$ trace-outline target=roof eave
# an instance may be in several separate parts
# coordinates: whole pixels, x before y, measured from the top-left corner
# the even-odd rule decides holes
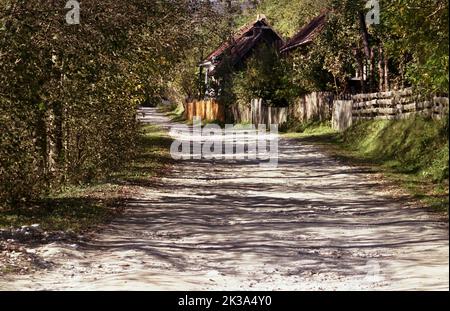
[[[280,49],[280,52],[283,53],[287,52],[300,47],[312,43],[312,40],[307,40],[309,41],[302,42],[291,46],[285,47]]]

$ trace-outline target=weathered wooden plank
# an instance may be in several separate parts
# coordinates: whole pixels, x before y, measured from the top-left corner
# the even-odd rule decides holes
[[[396,114],[397,110],[396,108],[378,108],[378,113],[383,115],[387,115]]]
[[[416,105],[417,109],[421,109],[420,110],[429,108],[433,107],[433,103],[429,102],[420,102],[416,103]]]
[[[384,107],[390,106],[394,104],[394,102],[392,98],[388,98],[390,99],[378,99],[377,104],[380,106],[386,106]]]
[[[415,111],[417,106],[416,103],[414,103],[410,104],[402,105],[402,111],[406,111],[407,112],[411,111]]]
[[[412,89],[411,88],[407,88],[407,89],[400,90],[395,92],[395,95],[398,96],[405,96],[412,95],[413,93]]]
[[[394,120],[396,119],[396,115],[378,115],[380,116],[376,116],[375,119],[378,120]]]
[[[437,104],[447,106],[449,106],[449,98],[443,97],[434,97],[433,100],[434,103]]]
[[[429,116],[434,115],[439,116],[448,113],[449,99],[446,97],[441,97],[437,96],[431,97],[422,96],[414,94],[411,88],[401,90],[377,93],[363,94],[357,94],[352,96],[352,119],[357,120],[384,119],[402,119],[411,117],[417,114],[425,115]]]

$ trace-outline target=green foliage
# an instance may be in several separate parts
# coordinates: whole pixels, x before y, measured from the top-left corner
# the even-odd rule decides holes
[[[233,91],[238,102],[242,104],[248,103],[255,98],[262,98],[268,105],[277,106],[287,106],[290,100],[297,95],[295,86],[293,85],[291,64],[281,57],[278,53],[275,48],[264,45],[259,47],[251,58],[247,61],[245,70],[235,73],[233,77]]]
[[[237,24],[242,25],[249,21],[254,20],[257,14],[265,14],[268,18],[274,28],[286,37],[291,37],[303,26],[320,13],[320,11],[327,7],[328,0],[323,1],[309,0],[262,0],[253,8],[247,11],[237,19]]]
[[[292,68],[290,78],[296,89],[295,92],[304,94],[316,91],[334,90],[339,93],[345,89],[345,85],[355,61],[352,51],[355,43],[359,42],[359,37],[357,19],[357,13],[365,4],[361,1],[328,0],[324,1],[296,0],[292,1],[262,1],[251,14],[258,12],[265,13],[274,27],[284,35],[291,36],[326,9],[332,9],[328,16],[327,24],[324,30],[315,40],[314,44],[290,53],[289,60]]]
[[[92,228],[111,219],[120,209],[114,205],[115,200],[100,200],[85,198],[76,198],[65,197],[61,198],[57,198],[42,200],[30,203],[28,207],[20,207],[8,208],[0,212],[0,227],[20,227],[25,225],[29,226],[38,223],[45,230],[59,230],[79,232]]]
[[[420,117],[396,121],[376,121],[360,122],[354,125],[343,134],[344,142],[354,150],[364,156],[369,157],[373,160],[386,163],[397,171],[410,174],[418,174],[430,179],[435,182],[441,182],[449,178],[448,134],[443,131],[448,125],[448,119],[438,122],[425,119]]]
[[[329,70],[324,66],[326,58],[323,53],[319,50],[318,46],[312,46],[292,52],[289,56],[292,63],[293,70],[292,75],[293,84],[297,87],[299,94],[306,94],[319,91],[335,91],[335,85],[333,76]]]
[[[322,135],[336,132],[331,128],[331,121],[314,121],[300,122],[294,119],[290,119],[285,123],[280,126],[279,131],[286,134],[287,137],[296,138],[294,137],[311,136]]]
[[[406,66],[406,76],[412,84],[428,92],[441,92],[448,93],[449,79],[449,9],[447,0],[393,0],[385,3],[382,8],[381,20],[382,24],[380,28],[381,35],[385,40],[390,55],[400,63]],[[412,61],[405,62],[407,55]]]
[[[311,0],[265,0],[256,2],[243,14],[237,7],[237,1],[224,1],[225,9],[216,11],[210,2],[183,0],[172,1],[132,0],[119,1],[105,0],[99,5],[91,1],[83,3],[81,24],[69,26],[65,22],[61,3],[55,0],[26,1],[22,0],[0,0],[0,202],[15,202],[36,198],[64,184],[78,184],[104,178],[121,167],[133,154],[138,133],[134,110],[138,104],[158,102],[163,96],[177,102],[203,94],[199,84],[198,62],[220,43],[229,38],[234,19],[241,23],[255,18],[256,13],[265,13],[275,28],[287,36],[291,36],[324,8],[331,9],[326,27],[312,45],[281,60],[272,49],[261,49],[241,73],[232,74],[226,67],[221,86],[223,90],[221,96],[231,103],[236,101],[247,104],[252,97],[259,97],[276,106],[284,105],[299,94],[322,90],[346,91],[346,80],[354,73],[362,45],[358,13],[365,11],[363,0],[328,0],[319,2]],[[398,75],[426,92],[448,92],[448,0],[394,0],[382,3],[381,24],[370,28],[371,45],[384,48],[390,60],[391,81]],[[438,171],[445,175],[445,164],[437,158],[428,173],[438,179]],[[447,155],[444,150],[438,152],[444,159]]]
[[[418,117],[410,119],[397,121],[374,121],[357,123],[345,132],[342,137],[344,149],[350,151],[352,158],[356,158],[364,163],[368,162],[380,166],[387,177],[395,183],[401,185],[416,198],[422,201],[429,206],[442,211],[448,211],[449,150],[448,130],[448,118],[438,122]]]
[[[78,186],[67,186],[45,198],[32,200],[23,204],[17,204],[13,206],[0,207],[0,228],[27,226],[39,223],[42,229],[51,231],[58,230],[81,232],[91,229],[110,220],[122,212],[124,196],[134,191],[133,185],[139,186],[148,184],[151,177],[162,174],[173,161],[170,155],[170,147],[172,140],[161,128],[150,125],[144,125],[140,129],[136,145],[138,151],[124,168],[116,172],[109,177],[106,183],[102,183]]]
[[[82,4],[82,16],[80,25],[67,25],[64,18],[64,3],[54,0],[42,0],[38,3],[20,0],[0,1],[0,202],[15,203],[36,198],[67,183],[72,184],[84,183],[105,178],[112,172],[121,168],[134,153],[138,131],[135,115],[137,105],[162,97],[176,65],[184,56],[184,46],[191,44],[192,30],[203,22],[194,18],[199,10],[197,4],[187,0],[170,1],[132,0],[119,1],[105,0],[100,4],[88,2]]]
[[[197,2],[195,11],[191,12],[191,22],[195,23],[189,30],[188,38],[190,42],[183,47],[183,57],[171,72],[172,77],[166,87],[165,94],[171,101],[182,107],[186,102],[203,97],[206,91],[204,83],[204,76],[199,70],[199,63],[201,63],[213,47],[219,46],[223,41],[227,40],[230,32],[225,13],[215,10],[209,2]]]
[[[295,81],[304,92],[319,90],[334,90],[338,93],[346,91],[346,82],[356,71],[358,64],[355,49],[361,51],[363,47],[359,17],[359,13],[366,14],[366,0],[330,0],[324,1],[294,0],[290,1],[276,0],[263,0],[253,10],[249,10],[245,16],[238,19],[240,24],[253,19],[256,13],[265,13],[276,29],[286,36],[292,36],[299,29],[324,9],[329,9],[327,24],[324,30],[311,47],[304,51],[294,53],[292,60],[296,67]],[[381,1],[381,24],[369,27],[369,45],[383,48],[389,60],[391,86],[401,87],[405,85],[411,85],[427,93],[448,93],[449,77],[448,72],[449,55],[448,0],[394,0],[392,1]]]
[[[143,125],[140,129],[139,136],[137,142],[137,151],[133,158],[129,161],[125,167],[112,175],[110,181],[120,184],[137,185],[145,184],[148,180],[148,178],[161,175],[173,161],[170,155],[170,147],[173,141],[173,139],[160,127],[153,125]]]

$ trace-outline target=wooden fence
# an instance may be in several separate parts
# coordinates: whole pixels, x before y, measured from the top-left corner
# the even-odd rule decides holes
[[[256,125],[263,124],[269,125],[272,124],[276,124],[280,125],[284,123],[289,119],[295,119],[301,122],[316,120],[322,121],[331,119],[332,110],[334,95],[330,92],[313,92],[313,93],[299,97],[288,107],[272,107],[265,105],[261,99],[256,99],[252,100],[249,106],[235,104],[231,106],[228,111],[235,123],[251,123]]]
[[[375,119],[386,119],[390,120],[407,118],[413,115],[419,114],[438,119],[442,118],[448,112],[449,100],[447,97],[426,97],[414,94],[411,89],[403,89],[405,90],[378,93],[364,94],[360,94],[352,96],[352,115],[354,120]]]
[[[281,107],[274,107],[268,106],[264,104],[262,99],[255,99],[251,101],[251,116],[252,124],[257,125],[265,124],[268,127],[273,124],[281,125],[287,121],[287,116],[288,108]]]
[[[256,125],[263,124],[276,124],[280,125],[286,122],[290,118],[305,122],[311,120],[332,120],[333,128],[342,131],[351,126],[354,121],[360,120],[383,119],[391,120],[407,118],[413,115],[421,114],[435,119],[439,119],[448,114],[449,106],[449,98],[436,96],[426,97],[415,94],[410,88],[405,90],[376,93],[351,95],[344,99],[336,99],[331,92],[316,92],[302,97],[289,107],[271,107],[264,104],[263,100],[259,99],[252,100],[249,106],[235,105],[228,108],[226,112],[229,118],[233,119],[235,123],[251,123]],[[205,120],[217,120],[225,122],[226,116],[224,107],[213,100],[204,100],[186,104],[185,115],[188,120],[192,120],[194,116],[198,116]]]
[[[334,97],[333,93],[327,92],[315,92],[302,96],[296,99],[293,104],[289,108],[289,117],[300,121],[301,122],[305,122],[313,120],[322,121],[326,120],[330,120],[332,112],[333,101]]]
[[[352,104],[353,104],[352,100],[334,100],[333,104],[332,125],[333,129],[340,131],[344,131],[352,125]]]
[[[332,122],[333,128],[342,131],[351,126],[352,122],[360,120],[375,120],[373,119],[395,120],[408,118],[415,115],[422,115],[436,119],[440,119],[449,113],[449,101],[448,97],[431,96],[427,97],[414,94],[411,89],[403,89],[405,90],[376,93],[353,95],[350,100],[335,100],[333,103],[333,111]]]
[[[252,115],[251,106],[242,105],[238,104],[234,104],[236,105],[231,105],[228,110],[231,114],[232,119],[235,124],[247,124],[252,123]]]
[[[184,113],[186,119],[192,121],[195,117],[199,117],[203,120],[208,121],[216,121],[225,122],[225,111],[224,106],[213,100],[202,100],[200,101],[194,101],[186,104]]]
[[[287,107],[273,107],[266,105],[262,99],[253,99],[249,106],[241,105],[236,104],[231,106],[228,110],[235,124],[236,123],[248,123],[256,125],[264,124],[268,127],[272,124],[280,125],[286,122],[288,113],[289,112]]]

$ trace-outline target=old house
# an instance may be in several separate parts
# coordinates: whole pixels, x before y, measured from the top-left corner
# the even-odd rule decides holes
[[[282,47],[285,43],[281,35],[278,34],[268,22],[264,15],[258,15],[256,20],[244,26],[234,35],[232,39],[223,43],[206,58],[200,65],[200,69],[203,73],[205,78],[205,83],[207,91],[207,96],[214,97],[214,90],[211,85],[217,84],[217,71],[220,66],[226,63],[234,69],[237,69],[244,64],[246,59],[251,56],[253,51],[264,44],[270,46],[274,46],[278,48]]]

